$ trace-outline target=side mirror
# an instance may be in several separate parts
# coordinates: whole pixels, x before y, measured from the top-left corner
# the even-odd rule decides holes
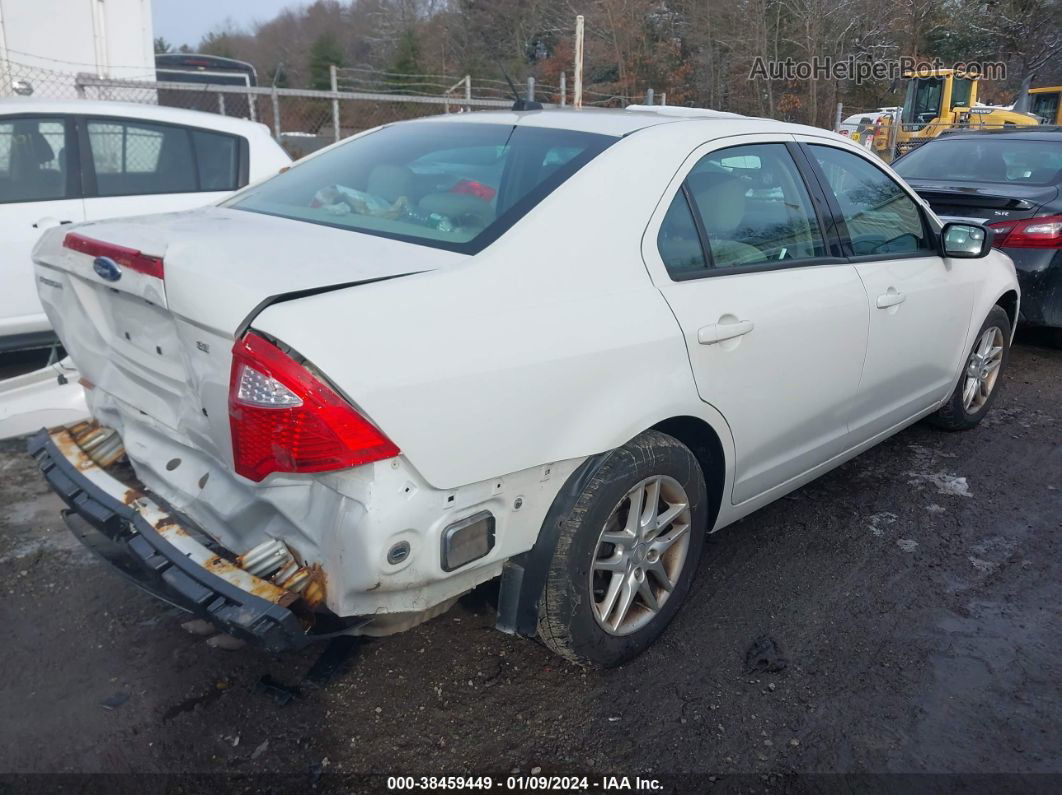
[[[941,235],[943,255],[950,258],[978,258],[986,256],[992,248],[993,232],[988,228],[973,224],[951,222],[944,225]]]

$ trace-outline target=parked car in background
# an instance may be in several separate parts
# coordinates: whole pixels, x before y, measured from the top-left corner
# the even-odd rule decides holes
[[[500,575],[499,628],[537,638],[567,659],[613,666],[644,650],[665,628],[690,588],[706,533],[733,523],[925,416],[947,430],[971,428],[987,414],[998,393],[1019,305],[1013,266],[976,223],[942,225],[909,188],[866,149],[821,129],[684,108],[476,113],[397,123],[349,139],[212,208],[49,230],[34,251],[45,309],[85,375],[94,422],[37,433],[29,445],[48,481],[69,506],[73,532],[165,599],[189,608],[224,631],[278,650],[337,632],[387,635],[438,614],[473,587]]]
[[[838,133],[867,148],[872,148],[875,131],[884,118],[891,118],[899,108],[880,108],[876,110],[852,115],[846,118],[837,129]]]
[[[985,224],[995,232],[994,245],[1012,258],[1022,290],[1022,323],[1051,329],[1057,345],[1062,346],[1062,131],[1031,128],[1021,131],[965,133],[942,136],[896,161],[895,168],[942,218]]]
[[[30,252],[44,228],[100,219],[189,208],[216,202],[234,190],[269,175],[291,162],[263,125],[217,115],[140,104],[70,100],[0,99],[0,278],[5,288],[0,294],[0,351],[49,346],[55,338],[37,295]]]

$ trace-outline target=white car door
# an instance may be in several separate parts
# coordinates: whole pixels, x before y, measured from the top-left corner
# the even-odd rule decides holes
[[[736,452],[733,503],[743,502],[793,478],[847,450],[848,424],[856,396],[867,342],[868,306],[857,270],[833,251],[820,222],[823,200],[807,164],[793,155],[798,151],[791,138],[759,135],[718,140],[693,153],[673,182],[644,237],[643,254],[652,276],[671,306],[684,334],[700,397],[723,414],[732,431]]]
[[[242,151],[246,152],[246,143],[239,136],[191,127],[115,117],[91,118],[83,119],[83,141],[85,181],[85,214],[89,220],[183,210],[212,204],[239,187]]]
[[[868,348],[852,430],[857,441],[870,438],[912,418],[945,398],[954,384],[956,372],[962,361],[971,315],[977,270],[959,260],[946,260],[938,254],[936,236],[917,197],[881,168],[876,159],[808,136],[803,146],[818,173],[837,221],[840,238],[865,287],[871,311]]]
[[[0,117],[0,271],[0,350],[38,345],[47,338],[50,327],[38,297],[30,252],[43,230],[54,225],[78,222],[84,219],[79,172],[76,163],[76,145],[72,121],[61,116],[36,116],[31,113]]]

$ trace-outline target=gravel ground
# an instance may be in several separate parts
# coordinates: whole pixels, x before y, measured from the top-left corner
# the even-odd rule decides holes
[[[349,774],[583,773],[593,776],[691,774],[697,779],[663,779],[671,790],[846,790],[897,782],[880,774],[958,773],[992,791],[1062,790],[1062,351],[1027,345],[1014,348],[1006,389],[988,419],[970,433],[946,434],[918,424],[823,478],[709,538],[690,599],[656,647],[622,669],[592,673],[565,663],[535,643],[494,632],[490,590],[473,592],[447,614],[400,636],[362,643],[323,686],[305,678],[322,648],[281,656],[215,649],[180,629],[182,615],[134,589],[80,547],[58,520],[59,507],[17,442],[0,443],[0,561],[3,565],[3,641],[0,651],[0,772],[269,774],[256,785],[284,774],[308,775],[321,789]],[[763,637],[778,671],[747,671],[748,650]],[[905,777],[905,787],[955,788],[955,778]],[[55,780],[0,778],[16,788]],[[263,676],[292,690],[262,688]]]

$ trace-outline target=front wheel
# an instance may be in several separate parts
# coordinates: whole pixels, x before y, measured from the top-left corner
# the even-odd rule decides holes
[[[993,306],[976,337],[955,390],[949,399],[931,418],[932,424],[941,429],[952,431],[970,429],[979,423],[988,412],[998,395],[1002,376],[1008,362],[1011,333],[1011,323],[1006,313],[1000,306]]]
[[[569,506],[563,506],[559,535],[539,607],[538,638],[549,648],[573,662],[608,667],[621,664],[645,650],[667,626],[686,595],[702,549],[707,528],[706,480],[692,451],[671,436],[649,430],[611,453]]]

